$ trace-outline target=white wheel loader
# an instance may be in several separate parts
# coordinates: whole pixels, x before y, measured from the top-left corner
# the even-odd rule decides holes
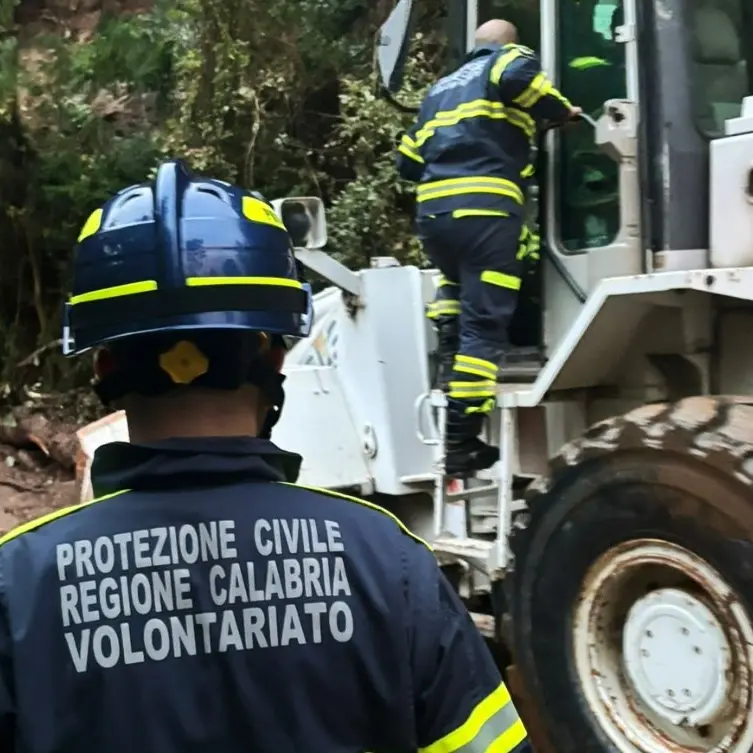
[[[753,96],[753,0],[539,0],[540,52],[545,68],[574,103],[597,115],[595,129],[586,122],[546,136],[539,154],[538,217],[544,249],[538,271],[523,287],[517,338],[534,356],[501,372],[498,405],[488,432],[501,448],[501,461],[482,477],[450,482],[443,476],[443,397],[430,389],[435,339],[423,312],[435,289],[436,273],[378,257],[367,270],[349,271],[325,253],[326,226],[319,199],[280,199],[277,211],[308,218],[296,240],[299,262],[329,279],[333,286],[316,296],[312,335],[292,348],[286,363],[287,406],[273,439],[305,457],[301,482],[363,496],[390,509],[434,545],[437,556],[503,665],[513,662],[529,701],[523,709],[533,730],[540,720],[556,753],[750,753],[753,749]],[[459,57],[471,46],[475,27],[492,16],[514,18],[520,1],[449,0],[450,45]],[[413,2],[400,0],[381,32],[379,57],[386,88],[397,96],[408,43]],[[125,429],[120,416],[84,433],[85,451]]]

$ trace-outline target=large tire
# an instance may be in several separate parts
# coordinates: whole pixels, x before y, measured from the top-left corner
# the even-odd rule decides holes
[[[691,398],[674,405],[650,405],[593,427],[583,437],[565,447],[553,463],[550,479],[533,487],[527,498],[528,511],[512,532],[514,568],[506,580],[511,611],[515,659],[558,753],[641,753],[699,751],[746,753],[753,750],[753,657],[750,631],[744,625],[753,623],[753,408],[733,398]],[[678,589],[699,599],[696,616],[707,606],[724,627],[731,654],[707,652],[708,656],[732,656],[727,690],[732,700],[725,712],[740,720],[736,729],[726,721],[687,726],[687,738],[681,727],[666,727],[666,719],[646,711],[634,677],[631,686],[625,651],[620,654],[622,668],[591,681],[583,670],[585,657],[614,656],[630,613],[620,600],[640,582],[624,580],[623,593],[602,602],[588,595],[616,557],[651,551],[675,552],[674,544],[697,557],[730,588],[710,587],[695,569],[687,579],[675,566],[660,574],[662,581],[631,597],[633,604],[654,590],[651,603],[677,596]],[[600,617],[593,622],[583,621],[585,599],[591,609],[613,609],[593,615],[623,615],[623,623]],[[635,565],[629,576],[638,578],[655,572]],[[614,571],[612,584],[628,574],[628,565]],[[612,696],[613,688],[620,683],[631,692],[623,694]],[[583,625],[596,626],[584,644]],[[638,666],[648,651],[641,649],[631,667]],[[642,629],[634,635],[655,637],[652,631]],[[679,663],[670,664],[669,674],[680,672]],[[601,640],[613,652],[595,648]],[[601,715],[598,697],[607,698]],[[662,688],[671,683],[662,675]]]

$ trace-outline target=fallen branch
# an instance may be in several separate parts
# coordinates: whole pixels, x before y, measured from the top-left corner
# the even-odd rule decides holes
[[[35,414],[30,416],[21,418],[11,424],[5,423],[0,425],[0,443],[6,444],[19,449],[35,447],[61,467],[67,470],[74,471],[79,444],[74,429],[67,425],[52,421],[40,414]]]
[[[61,346],[63,342],[62,338],[59,338],[42,346],[34,351],[17,364],[17,368],[21,368],[32,365],[36,365],[39,357],[48,351],[56,347]]]
[[[3,486],[14,489],[15,491],[22,492],[39,493],[45,490],[45,485],[29,485],[23,484],[17,481],[13,481],[6,479],[0,479],[0,486]]]

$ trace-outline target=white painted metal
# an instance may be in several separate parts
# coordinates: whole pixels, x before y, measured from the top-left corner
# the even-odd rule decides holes
[[[600,727],[618,753],[664,753],[668,750],[749,753],[753,742],[753,625],[731,587],[710,564],[683,547],[651,538],[624,543],[608,551],[590,568],[575,608],[572,635],[575,666],[583,696]]]
[[[733,670],[731,663],[732,653],[722,625],[712,610],[695,594],[675,588],[663,588],[645,595],[633,604],[624,625],[622,644],[624,666],[638,700],[663,720],[673,725],[696,727],[713,723],[726,709],[730,689],[728,680]]]
[[[710,265],[714,267],[743,266],[753,265],[753,163],[753,97],[747,97],[744,103],[742,117],[726,121],[726,135],[711,142],[710,149]]]

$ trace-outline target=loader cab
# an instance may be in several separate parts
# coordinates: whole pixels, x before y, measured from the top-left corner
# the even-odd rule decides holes
[[[525,4],[514,0],[447,0],[448,54],[455,65],[472,46],[475,27],[492,17],[505,17],[519,25],[522,42],[536,49],[553,80],[570,99],[600,121],[597,135],[585,121],[545,135],[538,155],[539,217],[549,254],[542,265],[541,343],[549,354],[565,336],[592,289],[604,278],[662,270],[709,267],[709,143],[723,135],[725,119],[739,115],[743,96],[753,94],[753,0],[668,0],[660,6],[635,0],[541,0]],[[401,0],[399,5],[410,14],[411,1]],[[407,53],[407,32],[401,53]]]

